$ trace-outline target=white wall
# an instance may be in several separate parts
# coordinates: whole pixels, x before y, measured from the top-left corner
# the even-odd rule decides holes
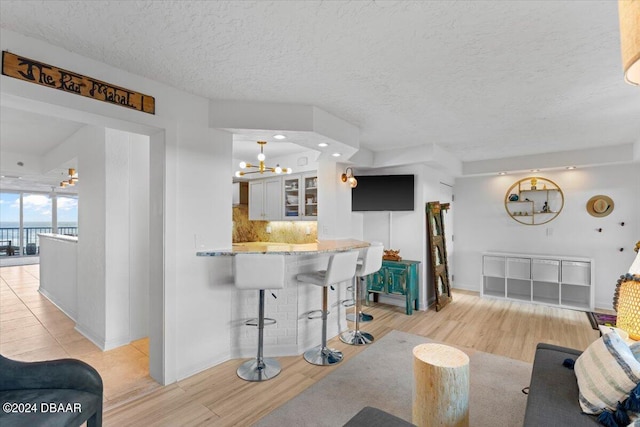
[[[595,266],[595,307],[611,309],[614,290],[618,277],[627,271],[633,259],[633,246],[640,237],[640,212],[638,208],[640,189],[640,167],[636,164],[631,164],[534,173],[556,182],[564,192],[565,206],[559,216],[549,223],[537,226],[522,225],[510,218],[505,211],[504,200],[507,189],[517,180],[532,175],[527,174],[457,178],[455,184],[456,208],[455,235],[455,287],[479,291],[481,283],[481,253],[491,251],[577,256],[593,258]],[[608,217],[596,218],[586,212],[586,202],[593,196],[599,194],[608,195],[615,203],[614,211]],[[602,233],[597,232],[598,227],[603,229]]]
[[[79,284],[79,312],[77,328],[101,348],[110,349],[146,336],[148,332],[148,249],[148,196],[149,192],[148,173],[148,137],[110,129],[103,129],[87,126],[69,139],[82,139],[78,157],[78,170],[82,177],[79,186],[79,228],[77,280]],[[99,311],[85,310],[85,306],[89,301],[93,308],[99,307]]]
[[[235,290],[231,276],[231,257],[195,257],[196,250],[230,247],[232,238],[231,178],[232,174],[230,161],[232,148],[232,137],[231,133],[190,125],[178,128],[181,134],[180,150],[177,156],[177,184],[179,188],[176,202],[177,226],[175,240],[176,247],[181,249],[175,254],[178,267],[176,297],[176,376],[180,379],[229,359],[231,342],[230,334],[231,304],[231,292]]]
[[[130,298],[129,317],[130,321],[129,328],[129,337],[131,341],[146,337],[149,333],[149,199],[149,179],[150,167],[149,136],[127,133],[130,141],[129,186],[129,197],[130,201],[129,212],[129,253],[131,260],[129,264],[129,292]]]
[[[352,229],[351,218],[351,188],[339,179],[344,170],[341,165],[336,163],[334,159],[321,159],[319,163],[318,176],[318,239],[322,240],[333,239],[342,239],[355,237]]]
[[[106,246],[104,241],[106,232],[106,167],[104,147],[105,135],[105,129],[91,126],[86,126],[71,137],[83,139],[78,156],[78,170],[83,170],[82,177],[78,187],[78,225],[79,229],[77,279],[78,288],[77,329],[99,346],[103,346],[106,338],[106,289],[105,285],[106,275]]]
[[[106,324],[103,348],[108,349],[129,343],[129,317],[130,313],[129,282],[129,265],[133,261],[130,256],[129,237],[130,199],[129,195],[130,183],[129,171],[130,155],[130,141],[127,133],[112,129],[106,129],[104,147],[105,177],[103,198],[105,198],[105,233],[103,237],[105,244],[105,280],[104,285],[106,289]],[[78,202],[85,206],[80,196]]]

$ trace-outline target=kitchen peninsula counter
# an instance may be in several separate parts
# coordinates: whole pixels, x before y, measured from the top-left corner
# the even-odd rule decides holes
[[[232,256],[239,253],[248,254],[272,254],[295,255],[309,255],[345,251],[350,250],[361,249],[369,246],[369,243],[352,239],[341,239],[339,240],[324,240],[313,243],[294,244],[265,242],[252,242],[234,243],[231,249],[201,251],[197,252],[196,256]]]
[[[322,287],[297,281],[297,275],[325,269],[332,254],[337,252],[362,249],[370,246],[368,242],[350,239],[318,241],[314,243],[293,244],[262,242],[249,242],[233,244],[232,249],[212,250],[204,250],[196,253],[202,262],[220,267],[230,262],[233,266],[234,256],[238,254],[252,254],[285,255],[285,288],[273,291],[274,299],[269,291],[265,300],[265,312],[267,317],[273,318],[278,322],[266,328],[264,340],[264,354],[270,357],[299,355],[321,342],[322,320],[308,318],[309,313],[322,308]],[[231,296],[231,318],[229,324],[231,344],[231,358],[255,357],[256,345],[256,329],[245,325],[245,320],[256,317],[258,306],[258,291],[233,289]],[[328,316],[327,337],[334,337],[347,328],[345,308],[341,302],[351,297],[345,289],[353,283],[347,281],[329,291],[330,312]]]

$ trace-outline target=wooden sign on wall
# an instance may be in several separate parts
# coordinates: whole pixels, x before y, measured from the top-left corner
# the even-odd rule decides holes
[[[44,86],[72,93],[151,114],[155,114],[155,98],[150,96],[136,92],[98,80],[20,56],[14,54],[7,51],[2,51],[2,74],[14,78]]]

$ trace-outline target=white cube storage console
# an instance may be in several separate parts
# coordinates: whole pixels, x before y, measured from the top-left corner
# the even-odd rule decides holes
[[[483,258],[483,271],[481,291],[481,296],[495,297],[572,308],[593,310],[594,301],[592,281],[593,276],[593,261],[587,258],[564,256],[554,256],[502,253],[484,253]]]

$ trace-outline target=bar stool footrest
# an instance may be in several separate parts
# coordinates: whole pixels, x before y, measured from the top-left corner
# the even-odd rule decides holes
[[[258,320],[257,318],[248,319],[245,323],[246,326],[258,326]],[[264,324],[265,326],[272,325],[277,323],[276,319],[270,318],[264,318]]]
[[[310,320],[320,319],[322,318],[323,310],[314,310],[307,313],[307,318]],[[331,312],[327,311],[327,315],[329,315],[329,313]]]

